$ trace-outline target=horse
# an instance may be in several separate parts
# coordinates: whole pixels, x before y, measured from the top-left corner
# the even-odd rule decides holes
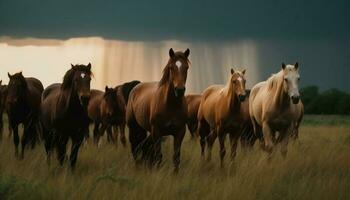
[[[249,104],[250,90],[248,89],[246,89],[246,96],[244,101],[242,102],[241,103],[241,114],[245,117],[243,117],[241,133],[240,140],[241,146],[243,151],[249,150],[249,149],[253,147],[257,139],[256,135],[254,133],[253,125],[251,121],[249,110]]]
[[[124,147],[126,146],[126,141],[125,132],[126,122],[125,118],[126,112],[126,108],[131,90],[137,85],[141,82],[137,80],[132,80],[134,81],[127,82],[117,86],[115,88],[117,95],[116,94],[117,99],[116,100],[118,103],[119,109],[121,112],[120,116],[121,118],[122,119],[113,125],[115,135],[114,137],[117,141],[118,139],[118,135],[120,135],[120,140]],[[120,134],[117,133],[119,132]]]
[[[70,158],[70,163],[71,169],[75,169],[79,149],[85,136],[88,132],[89,120],[87,112],[87,108],[90,96],[90,84],[92,75],[90,62],[88,65],[71,65],[71,68],[65,73],[62,84],[56,83],[49,86],[44,90],[42,97],[41,113],[40,117],[42,125],[48,164],[50,164],[50,159],[52,151],[56,148],[57,152],[57,158],[60,165],[63,165],[66,154],[66,144],[70,138],[72,142]]]
[[[187,109],[187,114],[188,112],[187,119],[187,126],[191,135],[191,138],[192,140],[196,138],[197,136],[196,132],[198,123],[197,118],[198,111],[201,100],[202,95],[198,94],[188,94],[190,95],[186,95]]]
[[[24,124],[24,130],[23,134],[21,138],[21,158],[24,159],[24,152],[26,145],[30,142],[33,149],[40,137],[39,120],[39,116],[41,100],[41,95],[44,89],[42,83],[38,79],[30,77],[26,79],[21,72],[12,75],[8,72],[9,82],[7,89],[7,93],[5,103],[6,111],[8,115],[9,123],[13,132],[13,140],[15,148],[15,156],[18,157],[18,149],[19,141],[18,128],[19,124]]]
[[[270,156],[274,149],[275,144],[280,144],[281,148],[281,155],[286,158],[288,141],[296,126],[296,124],[300,124],[300,112],[301,104],[298,86],[300,78],[299,71],[299,66],[297,62],[295,65],[287,65],[283,63],[281,69],[277,74],[273,74],[267,81],[260,82],[253,87],[251,91],[251,95],[249,99],[249,110],[255,134],[260,135],[257,133],[262,132],[262,134],[259,138],[261,146]],[[278,136],[275,135],[278,131]]]
[[[162,161],[161,144],[162,136],[171,135],[174,137],[173,147],[174,151],[173,158],[174,170],[175,174],[179,171],[181,147],[186,130],[186,126],[187,108],[186,101],[184,96],[188,70],[190,62],[188,58],[190,53],[189,49],[183,52],[180,51],[176,52],[170,47],[169,54],[169,60],[163,71],[162,79],[158,82],[148,82],[138,84],[130,93],[126,111],[126,121],[129,128],[129,138],[132,154],[137,166],[144,161],[151,167],[160,165]],[[147,137],[147,131],[151,133]]]
[[[104,133],[107,129],[107,137],[109,142],[115,142],[111,129],[112,125],[122,120],[122,112],[123,111],[119,110],[120,106],[118,106],[116,89],[107,87],[106,85],[105,89],[105,93],[99,90],[91,90],[90,98],[88,106],[88,115],[90,119],[94,122],[94,128],[93,132],[95,145],[99,143],[99,139]]]
[[[2,85],[2,80],[0,80],[0,140],[2,139],[3,131],[3,114],[5,110],[5,105],[7,93],[7,85]]]
[[[208,150],[207,161],[211,160],[211,152],[213,144],[215,141],[216,137],[219,137],[220,147],[220,153],[221,167],[224,167],[224,157],[226,153],[224,141],[225,142],[226,133],[229,133],[231,148],[231,159],[233,160],[236,155],[237,144],[240,137],[242,127],[242,123],[246,120],[243,114],[245,106],[242,106],[246,96],[245,84],[246,80],[244,76],[246,71],[245,70],[239,71],[235,71],[231,69],[230,77],[226,84],[227,85],[214,85],[207,88],[203,93],[198,112],[198,131],[200,136],[201,152],[202,159],[205,155],[205,145],[208,144]]]

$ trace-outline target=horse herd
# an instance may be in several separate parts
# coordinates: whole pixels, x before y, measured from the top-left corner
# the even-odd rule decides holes
[[[186,130],[186,124],[193,139],[200,137],[201,155],[210,161],[212,148],[217,136],[219,140],[221,165],[224,166],[225,146],[225,138],[228,133],[231,147],[230,157],[234,160],[239,139],[243,148],[249,148],[258,140],[261,148],[271,154],[277,145],[281,145],[281,153],[285,157],[289,138],[298,138],[298,129],[303,116],[303,105],[300,99],[298,87],[299,78],[298,63],[291,65],[282,64],[280,71],[264,81],[257,84],[250,90],[246,90],[246,70],[239,71],[231,69],[230,76],[226,85],[212,85],[199,94],[185,95],[187,74],[190,66],[189,56],[190,50],[175,52],[170,48],[168,62],[163,70],[163,74],[159,82],[149,82],[131,81],[113,88],[106,86],[104,92],[90,88],[90,83],[93,76],[90,63],[86,65],[72,65],[63,78],[63,83],[53,83],[45,89],[38,79],[24,77],[21,72],[12,75],[8,73],[9,81],[8,85],[0,85],[0,97],[1,133],[3,128],[2,116],[4,111],[8,114],[9,130],[13,135],[16,157],[23,158],[25,148],[29,143],[33,148],[38,141],[43,140],[49,164],[52,152],[56,150],[58,162],[63,166],[66,156],[66,148],[69,138],[72,142],[70,158],[70,166],[74,170],[79,149],[85,138],[89,138],[89,125],[93,123],[93,140],[95,144],[99,145],[99,139],[106,131],[108,141],[117,144],[119,134],[122,145],[126,146],[125,125],[129,127],[129,139],[132,155],[137,165],[145,165],[151,167],[160,165],[162,161],[161,145],[163,136],[173,135],[173,162],[176,173],[179,169],[181,146]],[[21,140],[21,154],[18,153],[19,139],[18,128],[19,124],[23,124],[23,132]]]

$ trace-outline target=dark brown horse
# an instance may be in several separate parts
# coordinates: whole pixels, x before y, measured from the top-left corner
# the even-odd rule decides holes
[[[108,141],[115,142],[115,140],[113,137],[111,129],[112,125],[116,123],[121,120],[121,111],[117,108],[121,108],[118,105],[116,91],[114,88],[108,88],[106,85],[104,92],[97,90],[91,90],[90,100],[88,107],[88,113],[89,117],[94,123],[94,129],[93,131],[95,144],[98,144],[100,138],[104,133],[107,130]]]
[[[0,82],[0,140],[2,139],[3,131],[3,116],[5,109],[5,105],[7,93],[7,85],[2,85],[2,79]]]
[[[231,159],[233,160],[236,155],[237,144],[241,134],[242,122],[246,121],[246,115],[241,113],[249,112],[244,110],[247,107],[243,106],[246,97],[245,84],[246,81],[244,77],[245,71],[235,71],[231,68],[231,76],[225,85],[217,85],[211,86],[204,91],[201,101],[198,113],[198,131],[201,138],[200,141],[202,149],[202,157],[204,157],[206,140],[208,145],[208,160],[211,160],[211,152],[213,144],[217,137],[219,137],[221,166],[223,166],[224,157],[226,153],[225,144],[225,138],[227,133],[229,133],[231,146]]]
[[[196,94],[189,94],[191,95],[186,95],[187,109],[188,114],[187,119],[187,126],[189,130],[191,135],[191,139],[193,139],[199,135],[196,133],[198,125],[197,115],[202,95]]]
[[[5,102],[10,125],[14,135],[13,134],[15,149],[15,154],[17,157],[18,153],[19,138],[18,131],[18,125],[22,123],[24,126],[24,132],[21,141],[22,149],[21,154],[21,158],[25,157],[24,156],[24,150],[29,141],[34,148],[36,142],[39,138],[40,134],[39,125],[39,113],[41,101],[41,95],[43,91],[43,85],[38,79],[34,78],[26,78],[22,75],[22,71],[13,75],[7,74],[10,80],[7,89],[6,104]]]
[[[63,84],[56,83],[51,85],[45,89],[42,96],[41,117],[41,121],[43,126],[43,130],[48,161],[50,161],[50,156],[55,146],[56,147],[58,160],[61,165],[63,165],[66,154],[66,146],[69,139],[72,139],[72,144],[70,158],[70,164],[73,169],[75,166],[80,146],[84,138],[88,131],[89,120],[87,112],[87,108],[90,96],[90,85],[92,73],[91,72],[91,63],[87,65],[72,65],[71,69],[67,71],[63,79]]]
[[[125,130],[126,122],[125,117],[126,113],[126,107],[128,102],[129,96],[130,93],[133,88],[141,82],[137,80],[135,80],[133,81],[127,82],[121,85],[116,86],[115,88],[117,92],[117,100],[115,100],[119,103],[116,105],[120,106],[119,111],[120,109],[121,113],[122,120],[117,123],[114,125],[115,139],[118,139],[118,135],[120,135],[121,144],[122,143],[125,147],[126,145]],[[120,134],[117,133],[119,132]]]
[[[189,65],[188,57],[190,53],[189,48],[184,52],[175,52],[170,48],[168,62],[163,71],[163,76],[159,82],[140,83],[132,90],[130,94],[126,112],[126,119],[129,129],[129,139],[133,156],[137,165],[142,161],[147,161],[150,166],[158,165],[162,162],[161,143],[161,137],[167,135],[172,135],[174,138],[174,150],[173,161],[175,168],[175,172],[179,170],[181,145],[186,131],[187,106],[184,95],[185,91],[185,87]],[[147,137],[147,131],[151,133]]]

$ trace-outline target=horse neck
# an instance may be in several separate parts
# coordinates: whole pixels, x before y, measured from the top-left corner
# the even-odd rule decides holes
[[[274,105],[275,105],[280,108],[283,107],[284,107],[289,104],[288,94],[284,92],[283,87],[284,82],[282,74],[278,74],[277,81],[277,86],[276,91],[274,97]]]
[[[159,85],[158,92],[159,97],[156,97],[162,100],[165,104],[170,104],[174,105],[180,103],[182,99],[183,98],[176,97],[175,94],[174,90],[174,86],[170,80],[168,80]]]
[[[58,109],[61,109],[57,111],[61,113],[62,114],[68,112],[70,111],[68,110],[77,104],[77,106],[80,106],[79,101],[79,99],[77,93],[74,89],[73,87],[69,87],[71,88],[63,89],[60,92],[58,100]]]
[[[232,83],[231,85],[231,80],[229,80],[229,81],[225,87],[225,89],[224,89],[226,92],[225,97],[226,101],[227,109],[234,112],[235,111],[237,111],[234,109],[239,109],[240,104],[235,94],[234,88]]]

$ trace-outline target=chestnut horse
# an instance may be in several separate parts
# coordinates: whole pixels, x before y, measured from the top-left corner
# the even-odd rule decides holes
[[[187,109],[188,114],[187,117],[187,126],[191,135],[191,139],[193,139],[197,137],[198,135],[196,134],[198,123],[197,116],[199,107],[201,100],[202,95],[196,94],[189,94],[191,95],[186,95]]]
[[[7,85],[2,85],[2,79],[0,82],[0,140],[2,139],[3,131],[3,116],[5,109],[5,104],[7,93]]]
[[[99,143],[99,139],[104,133],[107,129],[107,136],[110,143],[115,141],[113,137],[111,129],[112,125],[116,123],[121,120],[122,116],[121,112],[119,109],[118,102],[116,101],[117,97],[117,93],[114,88],[110,88],[109,89],[107,85],[104,92],[97,90],[91,90],[90,100],[88,107],[88,113],[89,117],[94,123],[94,128],[93,132],[95,145]]]
[[[287,147],[289,139],[296,127],[296,124],[300,124],[301,108],[302,105],[300,99],[298,85],[300,77],[299,72],[299,66],[297,62],[295,65],[286,65],[282,62],[282,68],[278,73],[273,75],[266,81],[258,83],[252,88],[249,105],[250,114],[255,133],[262,131],[263,137],[260,137],[261,146],[271,155],[274,149],[275,144],[280,144],[283,157],[285,157],[287,153]],[[279,133],[277,138],[276,135],[277,131]]]
[[[200,136],[201,152],[202,157],[204,157],[206,140],[208,145],[208,152],[207,159],[210,160],[212,147],[216,137],[219,137],[221,166],[223,167],[224,156],[226,152],[224,143],[225,141],[226,133],[229,133],[231,146],[231,159],[235,158],[238,140],[240,137],[242,126],[246,116],[242,114],[245,110],[245,107],[241,105],[243,104],[246,96],[245,85],[246,81],[244,75],[246,70],[240,71],[235,71],[231,68],[231,76],[226,85],[217,85],[211,86],[204,91],[202,97],[198,113],[198,131]]]
[[[13,136],[15,148],[15,155],[18,156],[19,135],[18,134],[18,125],[22,123],[24,126],[24,131],[21,140],[21,158],[25,157],[24,156],[24,152],[26,145],[29,141],[33,149],[37,140],[39,140],[40,134],[39,115],[41,100],[41,95],[43,91],[43,85],[38,79],[34,78],[26,78],[22,75],[22,71],[13,75],[7,74],[10,80],[7,89],[6,104],[5,102],[10,125],[14,135]]]
[[[70,164],[73,170],[76,163],[79,149],[84,138],[88,131],[89,121],[87,111],[87,107],[90,96],[90,85],[92,73],[91,72],[91,63],[87,65],[72,65],[71,69],[67,71],[64,76],[62,84],[57,83],[51,85],[45,89],[42,96],[41,117],[41,121],[43,126],[46,152],[47,153],[48,163],[50,160],[50,156],[55,146],[57,150],[57,158],[62,166],[66,155],[66,147],[69,137],[72,141],[70,160]]]
[[[129,129],[129,139],[133,156],[137,165],[142,161],[148,161],[149,166],[158,165],[162,162],[161,143],[162,136],[171,135],[175,138],[173,144],[174,150],[173,161],[175,168],[175,172],[178,172],[180,161],[180,156],[181,146],[186,130],[186,124],[187,108],[186,101],[184,96],[187,73],[189,66],[189,61],[188,59],[190,52],[189,48],[184,52],[175,52],[170,48],[168,62],[163,71],[163,76],[159,82],[140,83],[132,90],[130,94],[126,112],[126,119]],[[147,131],[151,133],[147,137]]]

